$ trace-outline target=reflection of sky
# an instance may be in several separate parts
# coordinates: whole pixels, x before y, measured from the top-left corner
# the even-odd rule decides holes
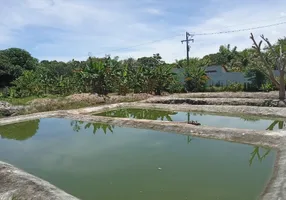
[[[83,199],[93,199],[97,197],[103,199],[116,199],[116,195],[131,195],[123,199],[145,199],[163,199],[167,200],[176,199],[208,199],[205,193],[211,196],[216,195],[222,200],[229,200],[252,199],[261,192],[265,182],[270,175],[275,156],[273,150],[261,163],[254,159],[253,165],[249,167],[249,161],[253,147],[249,145],[195,138],[188,145],[186,136],[177,134],[166,133],[150,130],[115,127],[112,133],[108,131],[106,135],[101,129],[95,135],[92,128],[84,129],[84,124],[79,132],[73,131],[70,120],[62,119],[41,119],[37,133],[26,141],[0,140],[0,159],[6,161],[47,180],[65,190]],[[173,192],[164,194],[155,192],[159,189]],[[139,198],[138,194],[142,190],[147,196]],[[161,172],[157,168],[162,168]]]
[[[201,114],[203,115],[191,113],[190,116],[190,120],[197,121],[202,125],[209,126],[217,127],[238,128],[249,129],[262,130],[266,130],[269,126],[269,125],[273,123],[273,120],[268,120],[262,119],[255,121],[245,121],[243,118],[226,116],[211,115]],[[183,112],[178,112],[178,114],[170,116],[175,121],[187,121],[187,113]],[[277,126],[275,126],[275,129],[277,129]]]

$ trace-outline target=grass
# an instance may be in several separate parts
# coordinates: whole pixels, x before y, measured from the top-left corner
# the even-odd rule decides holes
[[[124,102],[132,102],[142,100],[147,98],[147,96],[135,96],[120,96],[115,94],[111,94],[108,98],[96,97],[92,98],[86,97],[80,98],[74,97],[76,98],[69,98],[62,96],[49,95],[45,97],[40,98],[36,96],[27,97],[23,98],[8,98],[0,97],[0,101],[5,101],[13,105],[20,105],[27,106],[24,110],[20,110],[14,115],[21,115],[48,111],[63,110],[76,109],[93,106],[99,106],[105,104],[117,103]],[[0,118],[8,115],[0,112]],[[37,99],[40,101],[32,101]]]
[[[49,96],[42,97],[34,96],[19,98],[4,97],[0,97],[0,101],[4,101],[9,103],[13,105],[27,105],[27,103],[35,99],[48,98],[56,98],[59,96],[51,95],[47,95]]]

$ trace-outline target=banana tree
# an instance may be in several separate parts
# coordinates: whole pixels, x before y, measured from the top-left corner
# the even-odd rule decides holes
[[[120,64],[116,66],[114,70],[114,81],[117,83],[114,86],[116,89],[119,95],[126,95],[129,91],[129,84],[130,80],[129,75],[130,75],[130,71],[128,71],[128,65],[126,64]]]
[[[88,63],[80,73],[81,73],[83,79],[88,82],[88,83],[91,88],[91,92],[96,93],[99,95],[107,95],[110,88],[111,79],[110,58],[98,59],[89,57]]]
[[[155,84],[155,95],[161,95],[161,93],[162,91],[167,89],[172,82],[174,81],[176,73],[172,72],[173,67],[170,65],[159,65],[159,66],[153,69],[152,79],[156,81]]]
[[[199,67],[194,66],[190,67],[186,67],[185,70],[185,86],[187,91],[194,92],[203,91],[205,87],[208,80],[208,76],[207,76],[204,68],[203,67]]]

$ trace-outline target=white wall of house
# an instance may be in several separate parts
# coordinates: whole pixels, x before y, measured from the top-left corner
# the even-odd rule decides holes
[[[215,85],[226,86],[232,83],[237,83],[244,84],[249,82],[247,78],[245,78],[243,73],[239,72],[226,72],[224,73],[214,73],[208,74],[209,79],[207,83],[208,87],[209,86]]]
[[[206,72],[209,78],[208,82],[207,83],[208,86],[218,85],[222,86],[226,86],[232,83],[237,83],[244,84],[249,82],[247,78],[245,78],[244,74],[240,72],[229,72],[223,67],[219,65],[214,65],[216,66],[210,66],[206,68]]]
[[[219,65],[214,65],[216,66],[212,66],[206,67],[206,72],[209,79],[207,83],[208,86],[216,86],[214,85],[226,86],[232,83],[234,83],[247,84],[251,82],[245,77],[244,73],[240,72],[229,72],[223,67]],[[181,83],[184,84],[184,78],[185,80],[184,73],[184,69],[182,68],[175,68],[174,67],[173,72],[176,73]],[[278,70],[274,70],[274,74],[275,76],[279,76],[279,72]]]

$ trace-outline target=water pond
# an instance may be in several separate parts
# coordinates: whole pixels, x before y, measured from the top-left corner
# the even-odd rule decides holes
[[[28,172],[48,181],[69,193],[84,200],[104,199],[109,200],[155,200],[162,199],[167,200],[182,199],[211,200],[215,199],[224,200],[255,200],[260,193],[271,176],[276,155],[275,151],[242,144],[188,137],[184,135],[140,129],[118,127],[104,124],[79,122],[63,119],[49,118],[0,127],[0,160],[10,163]]]
[[[285,128],[286,123],[283,121],[267,119],[260,119],[256,117],[250,116],[245,117],[227,116],[223,116],[211,114],[190,112],[191,113],[183,112],[176,112],[159,110],[145,109],[135,109],[121,109],[113,110],[101,113],[97,113],[93,115],[99,116],[116,117],[124,118],[143,119],[157,120],[168,121],[198,121],[201,125],[217,127],[238,128],[250,129],[259,130],[276,130]]]

